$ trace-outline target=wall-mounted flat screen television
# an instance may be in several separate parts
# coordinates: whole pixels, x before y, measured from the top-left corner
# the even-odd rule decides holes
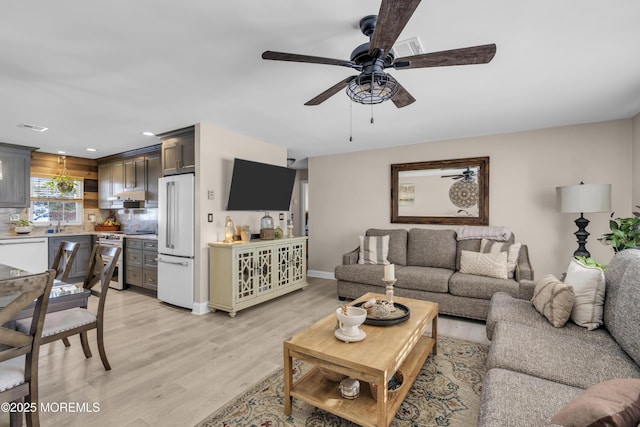
[[[278,166],[235,158],[229,195],[227,210],[234,211],[289,211],[291,197],[295,178],[296,170]]]

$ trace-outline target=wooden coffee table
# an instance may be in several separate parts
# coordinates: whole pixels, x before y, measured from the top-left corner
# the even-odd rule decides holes
[[[361,325],[361,329],[366,332],[366,338],[360,342],[346,343],[337,339],[334,334],[336,326],[336,315],[332,313],[284,342],[284,374],[285,414],[290,416],[292,409],[292,399],[296,398],[363,426],[389,426],[417,375],[431,351],[436,355],[438,303],[395,297],[393,301],[409,306],[410,316],[406,322],[390,326]],[[360,397],[350,401],[341,397],[338,383],[330,381],[319,371],[319,366],[360,380]],[[386,384],[399,368],[404,374],[403,386],[390,396],[386,387],[377,387],[377,401],[370,395],[368,383]],[[294,384],[292,365],[293,357],[317,365]],[[385,295],[368,293],[353,302],[365,301],[371,298],[386,299]],[[430,322],[432,326],[431,337],[423,335]]]

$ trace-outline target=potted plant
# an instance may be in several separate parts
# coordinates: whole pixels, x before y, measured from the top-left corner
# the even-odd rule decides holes
[[[611,245],[615,253],[628,248],[635,248],[640,246],[640,217],[636,216],[629,218],[618,218],[610,220],[609,223],[611,232],[602,235],[598,240]]]
[[[46,182],[46,186],[52,190],[58,192],[62,195],[74,192],[76,189],[76,183],[74,179],[67,175],[60,174],[53,177],[51,181]]]
[[[14,222],[15,226],[15,232],[18,234],[27,234],[31,232],[32,230],[31,221],[25,219],[21,219]]]

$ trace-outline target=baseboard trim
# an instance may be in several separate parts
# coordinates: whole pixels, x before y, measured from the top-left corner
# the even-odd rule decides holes
[[[307,272],[307,276],[312,277],[327,279],[335,280],[335,276],[334,273],[330,272],[321,271],[313,270],[308,270]]]
[[[196,303],[194,302],[192,310],[192,314],[201,315],[203,315],[210,312],[211,311],[207,302]]]

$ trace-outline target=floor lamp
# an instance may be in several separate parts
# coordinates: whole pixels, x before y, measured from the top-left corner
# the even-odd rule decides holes
[[[585,219],[583,213],[603,212],[607,212],[611,210],[611,184],[585,184],[581,182],[579,185],[575,185],[556,187],[557,205],[560,212],[565,213],[580,213],[580,217],[575,222],[579,230],[573,234],[577,235],[578,249],[574,252],[574,256],[581,256],[590,257],[590,253],[586,250],[586,241],[589,234],[586,230],[589,220]]]

